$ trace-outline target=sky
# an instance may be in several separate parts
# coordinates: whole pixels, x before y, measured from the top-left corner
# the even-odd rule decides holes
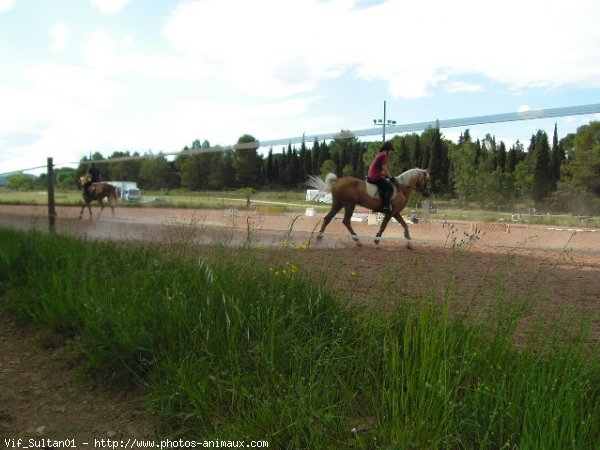
[[[178,152],[197,139],[216,145],[232,145],[245,133],[261,141],[372,128],[374,119],[382,119],[385,100],[387,118],[400,124],[600,103],[600,2],[593,0],[507,0],[493,2],[470,0],[411,2],[396,0],[81,0],[0,0],[0,174],[44,165],[50,156],[59,167],[97,151],[107,157],[115,151]],[[557,122],[559,138],[600,117],[599,114],[471,126],[471,136],[482,139],[487,132],[511,146],[517,139],[526,144],[539,128],[551,135]],[[456,141],[463,129],[442,129],[443,137]]]

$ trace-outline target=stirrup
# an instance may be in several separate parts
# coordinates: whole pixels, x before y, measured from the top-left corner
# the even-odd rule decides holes
[[[386,208],[386,207],[379,208],[372,210],[375,212],[387,214],[387,213],[391,213],[393,210],[393,208],[391,206]]]

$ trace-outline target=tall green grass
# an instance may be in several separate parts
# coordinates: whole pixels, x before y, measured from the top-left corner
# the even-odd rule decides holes
[[[600,366],[597,350],[584,346],[585,336],[574,331],[573,338],[550,336],[516,347],[514,343],[516,325],[524,314],[520,304],[529,300],[507,295],[499,282],[498,299],[506,305],[498,311],[497,322],[490,327],[450,318],[449,308],[454,296],[450,285],[441,299],[434,292],[417,307],[399,298],[393,312],[351,309],[317,280],[305,276],[290,252],[285,262],[265,264],[256,249],[232,249],[216,246],[204,256],[177,257],[157,247],[86,241],[42,233],[0,230],[0,283],[2,307],[23,319],[44,326],[68,339],[81,356],[81,367],[98,382],[142,389],[152,409],[162,417],[166,435],[201,438],[264,439],[274,448],[461,448],[580,449],[595,448],[600,431]]]

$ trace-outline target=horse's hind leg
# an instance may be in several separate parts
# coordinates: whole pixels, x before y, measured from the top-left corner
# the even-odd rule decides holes
[[[339,212],[342,207],[341,205],[338,205],[334,203],[331,209],[328,214],[324,217],[322,226],[317,236],[317,241],[318,241],[322,240],[324,231],[335,215]]]
[[[91,220],[93,216],[91,206],[91,202],[89,202],[88,204],[87,202],[87,206],[89,211],[89,219]]]
[[[99,200],[100,210],[97,216],[97,218],[98,220],[100,216],[103,211],[104,207],[104,203],[103,200]]]
[[[351,218],[353,214],[355,208],[355,204],[351,206],[346,206],[345,208],[345,212],[344,216],[343,223],[346,227],[352,236],[352,239],[356,242],[357,246],[361,246],[361,244],[356,234],[351,225]]]

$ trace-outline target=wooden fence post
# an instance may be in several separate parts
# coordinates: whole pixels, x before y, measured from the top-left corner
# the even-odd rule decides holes
[[[55,217],[56,219],[55,202],[54,190],[55,178],[53,168],[53,158],[48,156],[47,161],[47,168],[48,190],[48,216],[49,232],[53,233],[55,230]]]

